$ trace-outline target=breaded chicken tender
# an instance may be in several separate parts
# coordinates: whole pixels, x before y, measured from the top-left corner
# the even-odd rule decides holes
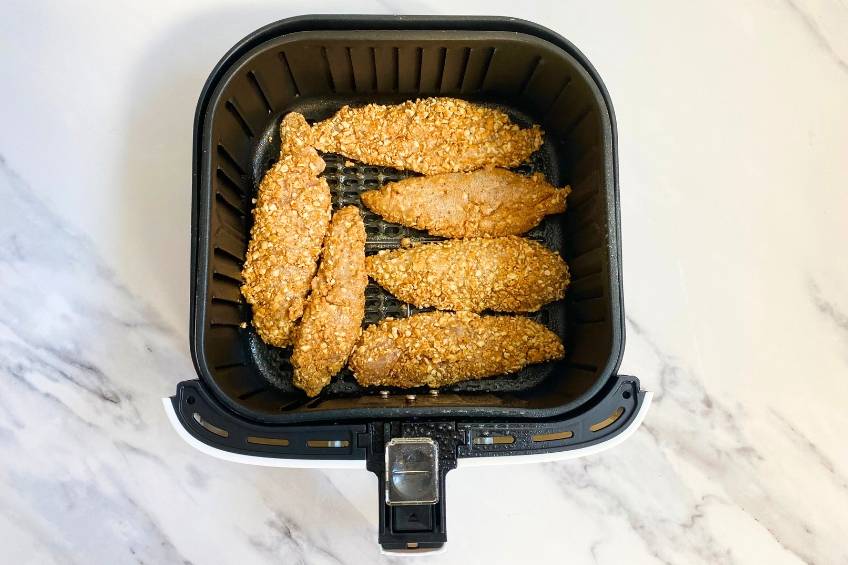
[[[291,344],[296,322],[303,313],[305,298],[316,270],[316,264],[331,215],[331,195],[326,180],[318,177],[326,165],[313,147],[312,130],[301,114],[291,113],[284,117],[281,126],[282,147],[280,159],[266,174],[260,184],[253,213],[254,223],[242,273],[244,281],[241,291],[253,311],[253,325],[261,339],[271,345],[283,347]]]
[[[530,364],[564,358],[564,347],[559,337],[543,325],[524,317],[500,316],[483,317],[469,312],[437,312],[419,313],[404,319],[386,319],[365,329],[355,348],[348,365],[362,386],[390,386],[405,387],[428,386],[434,388],[464,380],[478,379],[517,371]]]
[[[450,240],[389,251],[384,250],[366,259],[367,274],[384,288],[401,300],[412,304],[419,308],[433,307],[443,310],[462,310],[478,312],[488,309],[503,312],[533,312],[550,302],[561,299],[569,282],[568,268],[559,254],[536,242],[515,236],[501,238]]]
[[[340,154],[367,164],[407,169],[430,175],[451,172],[470,171],[489,166],[509,168],[518,166],[542,145],[542,133],[538,125],[524,129],[513,123],[504,112],[452,98],[426,98],[391,106],[371,104],[358,108],[345,106],[329,119],[314,125],[315,147],[322,151]]]
[[[378,190],[367,191],[361,194],[362,202],[371,210],[389,221],[426,231],[433,235],[452,238],[493,237],[522,234],[537,226],[546,215],[564,212],[566,208],[566,197],[571,191],[570,187],[556,189],[544,180],[544,175],[538,172],[530,178],[499,168],[487,168],[469,173],[447,173],[438,175],[410,178],[387,184]]]
[[[294,368],[293,384],[302,389],[310,396],[316,396],[344,366],[360,334],[365,306],[365,288],[368,282],[365,270],[365,248],[366,234],[364,224],[357,207],[347,206],[334,214],[325,240],[318,272],[312,283],[312,288],[301,323],[296,332],[291,362]]]

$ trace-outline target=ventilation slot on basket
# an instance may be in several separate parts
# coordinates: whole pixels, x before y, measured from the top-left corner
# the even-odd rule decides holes
[[[588,203],[597,199],[600,188],[601,180],[597,172],[593,172],[581,180],[571,185],[572,192],[568,197],[568,205],[569,215],[571,216],[575,210],[581,210]]]
[[[375,83],[377,92],[388,92],[397,91],[398,79],[398,48],[377,47],[372,49],[372,63],[374,66],[376,79]]]
[[[240,290],[241,282],[223,274],[219,273],[213,273],[212,278],[213,287],[212,299],[222,300],[238,304],[244,303]]]
[[[542,124],[545,129],[555,129],[558,136],[562,131],[561,127],[564,111],[574,104],[573,99],[577,94],[573,85],[572,80],[569,78],[559,93],[554,97],[552,102],[545,112],[542,120]]]
[[[240,285],[243,284],[243,280],[241,272],[241,264],[232,260],[229,255],[221,253],[216,249],[213,255],[214,258],[212,267],[213,271],[213,275],[218,274],[235,282]]]
[[[292,410],[302,405],[305,402],[301,399],[293,401],[279,407],[279,411],[284,412]]]
[[[247,250],[247,244],[246,237],[237,237],[229,232],[223,231],[217,233],[214,242],[216,247],[235,257],[242,263],[244,262]]]
[[[284,447],[289,445],[289,440],[285,439],[250,436],[245,440],[249,443],[254,444],[275,446],[279,446]]]
[[[578,303],[589,300],[597,299],[603,297],[603,291],[602,280],[599,274],[595,274],[579,280],[576,284],[572,283],[570,290],[573,302]]]
[[[440,48],[439,51],[438,77],[435,90],[440,93],[442,90],[444,75],[446,64],[446,60],[447,48]]]
[[[357,92],[372,92],[377,90],[375,53],[373,47],[354,47],[350,49],[350,57],[354,90]]]
[[[298,86],[295,80],[285,52],[280,52],[279,56],[284,70],[284,74],[295,96],[298,97],[300,96],[300,91]]]
[[[216,201],[224,206],[231,212],[243,220],[245,214],[242,210],[239,205],[231,201],[221,190],[216,193]],[[242,235],[240,231],[236,233]]]
[[[423,60],[423,48],[415,48],[412,54],[412,65],[408,67],[404,64],[404,69],[410,69],[405,73],[400,69],[398,70],[399,82],[399,88],[402,84],[404,90],[419,93],[421,86],[421,76]]]
[[[570,361],[565,364],[572,368],[593,373],[597,371],[597,367],[593,365],[584,364]]]
[[[337,91],[333,74],[331,70],[330,63],[326,47],[321,47],[322,60],[322,64],[327,80],[328,85],[330,86],[330,90],[334,93]]]
[[[219,143],[217,146],[217,151],[220,159],[226,163],[237,172],[240,177],[246,176],[245,170],[231,155],[222,144]]]
[[[572,290],[575,283],[579,283],[583,280],[594,275],[600,275],[603,271],[603,258],[597,249],[594,256],[584,255],[582,260],[578,261],[570,261],[569,266]],[[600,280],[596,284],[602,284]],[[603,295],[602,290],[599,296]]]
[[[493,47],[484,49],[473,49],[470,56],[462,86],[462,93],[473,92],[478,92],[482,90],[495,51]]]
[[[603,243],[603,237],[600,226],[596,222],[592,222],[576,230],[571,237],[571,255],[570,259],[578,258],[600,247]]]
[[[352,59],[350,47],[325,47],[323,50],[323,55],[326,60],[330,83],[334,92],[341,93],[346,93],[355,91],[356,89]]]
[[[229,259],[236,262],[239,266],[240,269],[243,264],[245,259],[236,255],[230,251],[221,247],[216,246],[214,249],[214,253],[216,257],[220,257]]]
[[[244,366],[246,364],[243,362],[234,362],[232,363],[227,363],[215,366],[215,369],[219,371],[236,367]]]
[[[564,128],[563,133],[561,137],[567,139],[577,128],[585,118],[591,114],[592,110],[590,107],[586,107],[578,113],[576,117],[568,126]]]
[[[225,275],[241,284],[243,281],[241,273],[243,261],[233,256],[224,250],[217,247],[213,249],[213,257],[214,271]]]
[[[379,86],[377,82],[377,52],[372,46],[368,49],[371,53],[371,89],[375,91],[379,89]]]
[[[242,321],[239,308],[238,306],[228,302],[224,302],[215,300],[211,302],[208,312],[208,316],[211,326],[239,326]]]
[[[602,175],[601,164],[604,160],[601,149],[597,144],[583,149],[577,161],[573,164],[569,173],[570,182],[574,191],[569,197],[569,206],[571,206],[572,201],[578,191],[580,185],[593,176],[596,178],[596,191],[600,189]]]
[[[257,389],[241,395],[238,398],[241,400],[246,400],[263,392],[268,389],[266,388],[268,387],[264,387]]]
[[[245,191],[238,183],[233,180],[219,167],[216,172],[216,176],[220,184],[224,185],[231,190],[237,193],[243,197],[245,195]]]
[[[445,67],[442,71],[442,80],[440,92],[443,94],[449,94],[462,91],[462,82],[465,78],[465,71],[468,67],[468,59],[471,55],[471,48],[467,47],[459,51],[451,49],[449,53],[445,55]]]
[[[347,68],[348,79],[351,91],[355,91],[356,87],[354,77],[353,64],[352,59],[351,50],[349,47],[345,49]]]
[[[556,93],[547,100],[543,102],[539,101],[540,109],[540,115],[543,115],[542,123],[546,122],[552,108],[553,108],[557,101],[563,94],[572,82],[571,77],[565,77],[564,83]]]
[[[549,433],[543,434],[539,434],[532,436],[532,442],[541,442],[561,440],[568,439],[574,436],[573,431],[565,431],[561,432]]]
[[[525,77],[520,84],[518,91],[518,96],[524,96],[525,93],[530,83],[538,69],[540,64],[542,60],[541,56],[536,56],[533,60],[529,69]]]
[[[399,48],[392,48],[391,51],[391,92],[398,92],[399,88]]]
[[[221,437],[225,438],[229,436],[229,432],[223,429],[219,428],[208,422],[201,417],[199,413],[195,412],[193,415],[194,420],[205,429],[210,432]]]
[[[589,224],[597,221],[598,206],[600,200],[596,192],[587,196],[583,202],[573,207],[569,206],[569,231],[572,232]]]
[[[476,445],[491,445],[512,444],[515,440],[514,436],[504,435],[506,436],[479,436],[473,439],[473,443]]]
[[[246,220],[244,216],[230,205],[223,196],[219,192],[216,196],[217,207],[215,211],[216,217],[219,221],[219,226],[226,229],[235,237],[244,240],[244,233],[246,230]]]
[[[247,137],[253,139],[254,134],[243,116],[243,112],[240,112],[236,104],[235,99],[232,99],[226,102],[225,107],[241,127]]]
[[[479,82],[477,85],[476,90],[478,91],[482,90],[489,72],[492,60],[495,52],[495,48],[491,48],[486,51],[481,76]]]
[[[266,109],[267,113],[272,113],[273,109],[254,72],[250,70],[247,74],[247,78],[249,83],[253,88],[258,97],[261,101]]]
[[[341,448],[349,446],[349,441],[345,440],[307,440],[307,446],[311,448]]]
[[[615,422],[624,412],[624,408],[620,407],[608,418],[600,422],[590,426],[590,431],[596,432],[605,428],[609,426]]]
[[[603,322],[606,318],[607,306],[606,301],[601,298],[590,300],[575,304],[574,312],[575,316],[575,322],[579,324]]]

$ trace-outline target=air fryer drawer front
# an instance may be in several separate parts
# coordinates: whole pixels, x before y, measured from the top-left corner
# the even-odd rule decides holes
[[[566,419],[534,422],[474,422],[450,420],[418,421],[399,420],[373,421],[351,424],[316,423],[306,426],[260,424],[243,418],[224,407],[201,381],[195,380],[179,383],[176,395],[166,400],[166,407],[176,429],[189,443],[211,455],[241,463],[286,467],[331,467],[366,468],[377,475],[380,516],[379,541],[385,550],[432,550],[440,547],[446,542],[446,475],[454,467],[484,464],[549,461],[598,452],[623,441],[638,427],[650,403],[651,394],[640,390],[638,378],[621,376],[610,378],[597,398]],[[412,449],[398,451],[398,445]]]

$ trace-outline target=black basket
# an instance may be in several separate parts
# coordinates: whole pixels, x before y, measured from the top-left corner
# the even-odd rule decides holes
[[[324,30],[286,32],[291,20],[265,29],[244,42],[220,64],[207,85],[197,116],[192,323],[192,348],[199,373],[227,407],[257,421],[280,423],[389,417],[540,418],[564,413],[594,395],[616,370],[623,350],[623,321],[620,286],[614,127],[608,102],[591,69],[568,51],[535,35],[497,30],[509,21],[484,19],[428,19],[368,18],[323,18]],[[279,154],[279,123],[285,112],[299,111],[309,120],[325,119],[345,104],[388,103],[435,95],[455,96],[504,109],[519,125],[542,124],[545,143],[522,172],[542,171],[554,186],[572,186],[567,213],[550,217],[528,235],[561,252],[571,271],[572,281],[565,299],[542,310],[536,316],[562,337],[567,355],[563,361],[530,367],[517,374],[448,386],[439,397],[420,397],[412,406],[396,393],[386,402],[375,389],[361,388],[346,370],[315,400],[291,385],[290,351],[264,345],[249,325],[251,311],[240,293],[242,263],[249,238],[252,202],[258,182]],[[345,168],[343,159],[328,155],[326,175],[335,205],[359,204],[358,192],[407,175],[393,169],[360,165]],[[400,238],[429,239],[419,232],[383,221],[363,207],[368,235],[367,251],[399,245]],[[405,316],[414,310],[372,285],[368,289],[366,324],[389,315]],[[399,24],[414,25],[414,29],[392,29]]]
[[[279,21],[248,36],[220,61],[204,87],[196,114],[193,176],[191,350],[201,382],[182,383],[173,403],[180,420],[193,436],[227,451],[271,457],[366,459],[379,476],[384,442],[393,437],[427,436],[438,440],[445,473],[458,458],[554,451],[592,444],[620,431],[636,415],[642,396],[636,379],[616,376],[624,345],[624,318],[621,288],[616,139],[613,110],[602,82],[584,56],[565,39],[535,24],[514,19],[469,17],[312,16]],[[572,281],[564,299],[533,315],[563,338],[565,360],[529,367],[518,373],[444,387],[437,396],[421,390],[363,388],[344,369],[315,400],[291,385],[290,350],[266,346],[250,327],[251,311],[239,291],[257,184],[279,154],[279,123],[285,113],[299,111],[310,121],[325,119],[345,104],[392,103],[428,96],[451,96],[502,109],[519,125],[542,124],[544,145],[518,173],[543,172],[554,186],[571,186],[567,212],[549,218],[527,235],[560,252],[570,267]],[[368,235],[367,252],[396,247],[403,236],[419,241],[439,239],[383,220],[360,205],[358,193],[407,176],[409,172],[354,163],[335,155],[324,155],[334,209],[354,203],[362,208]],[[407,316],[417,311],[372,284],[367,289],[366,324],[388,316]],[[430,525],[443,536],[415,543],[440,544],[444,537],[444,498],[432,511],[443,517]],[[598,435],[588,429],[600,415],[611,416],[619,407],[623,411]],[[386,505],[380,543],[391,548],[391,520]],[[511,437],[511,442],[476,441],[489,436]],[[278,442],[251,443],[258,435]],[[564,422],[573,435],[562,436]]]

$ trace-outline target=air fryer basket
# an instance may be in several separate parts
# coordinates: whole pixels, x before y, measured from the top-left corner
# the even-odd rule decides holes
[[[421,417],[489,419],[547,418],[573,411],[600,391],[617,369],[623,347],[613,115],[600,82],[581,55],[543,39],[535,26],[526,33],[506,30],[531,24],[497,19],[413,20],[316,18],[311,21],[317,29],[278,34],[258,32],[222,61],[207,86],[207,100],[197,108],[201,134],[196,143],[192,344],[195,364],[204,382],[227,408],[254,421],[273,423]],[[518,172],[542,171],[554,186],[572,186],[567,213],[549,217],[527,235],[562,253],[571,270],[572,282],[564,300],[548,306],[533,316],[559,334],[567,348],[565,360],[529,367],[519,373],[452,385],[435,397],[422,390],[394,390],[387,400],[376,389],[360,387],[346,369],[314,400],[291,385],[290,351],[265,345],[250,327],[251,313],[239,290],[256,186],[279,153],[279,122],[285,113],[298,110],[310,121],[325,119],[345,104],[394,103],[426,96],[452,96],[499,108],[524,127],[539,122],[545,132],[543,147]],[[334,209],[353,203],[362,209],[368,235],[367,252],[397,247],[402,237],[423,241],[439,239],[383,220],[360,205],[359,193],[415,173],[353,162],[336,155],[325,155],[325,175],[333,193]],[[407,316],[417,311],[371,283],[367,289],[366,324],[388,316]],[[406,400],[407,393],[418,393],[414,404]]]

